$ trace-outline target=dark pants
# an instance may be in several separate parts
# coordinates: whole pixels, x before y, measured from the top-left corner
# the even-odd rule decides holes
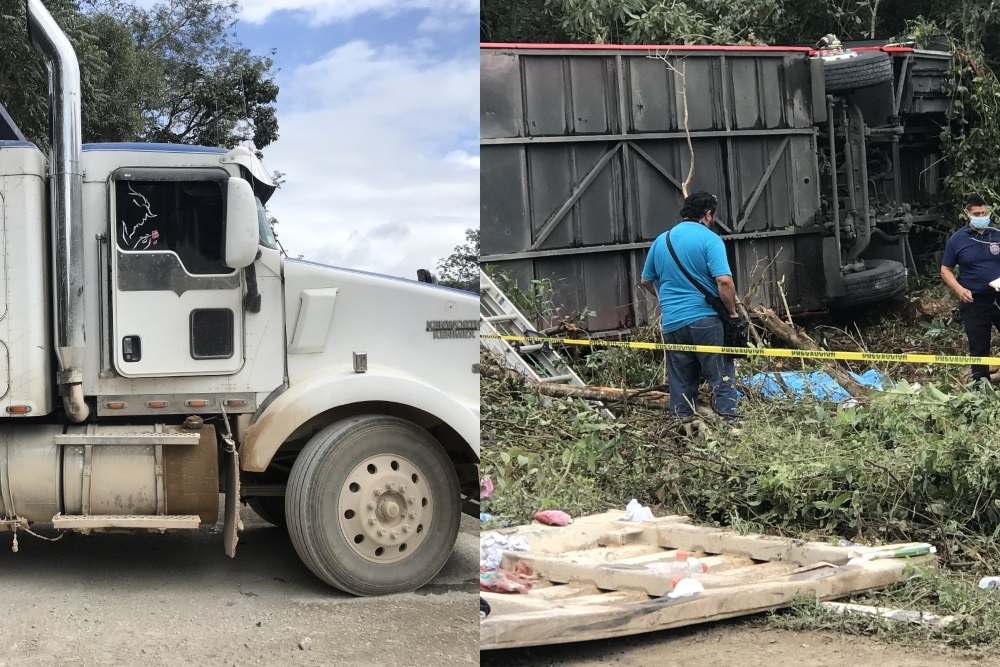
[[[678,416],[691,416],[696,404],[700,380],[703,375],[714,391],[714,408],[718,412],[725,415],[735,415],[736,395],[734,384],[735,371],[733,359],[727,355],[668,351],[666,355],[668,374],[671,414]],[[723,324],[719,316],[711,316],[699,320],[678,330],[664,334],[665,342],[672,344],[724,346]]]
[[[998,304],[1000,300],[1000,294],[976,294],[972,303],[961,303],[959,309],[969,343],[969,356],[990,356],[990,344],[993,327],[1000,329],[1000,308]],[[985,365],[972,365],[971,369],[973,382],[989,377],[989,368]]]

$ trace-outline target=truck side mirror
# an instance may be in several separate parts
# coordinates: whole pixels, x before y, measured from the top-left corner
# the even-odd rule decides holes
[[[244,268],[252,264],[257,255],[259,242],[259,226],[257,206],[254,192],[251,184],[241,178],[230,178],[227,182],[227,206],[225,256],[225,265],[230,268],[239,269]]]

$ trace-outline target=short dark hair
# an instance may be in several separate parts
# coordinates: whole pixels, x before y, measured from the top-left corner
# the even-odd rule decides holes
[[[973,193],[966,196],[965,204],[964,208],[967,210],[973,207],[982,206],[986,206],[988,205],[984,197],[977,193]]]
[[[718,203],[716,196],[704,191],[699,191],[685,198],[680,214],[683,220],[699,221],[709,212],[715,213],[717,209]]]

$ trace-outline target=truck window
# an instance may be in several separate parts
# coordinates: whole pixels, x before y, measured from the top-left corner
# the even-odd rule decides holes
[[[278,249],[277,242],[268,218],[266,210],[259,198],[256,198],[259,226],[259,231],[261,244],[271,249]]]
[[[224,232],[224,197],[221,183],[201,181],[116,181],[116,235],[118,247],[123,250],[156,252],[169,251],[176,253],[185,269],[192,274],[226,274],[234,272],[224,264],[223,246]]]

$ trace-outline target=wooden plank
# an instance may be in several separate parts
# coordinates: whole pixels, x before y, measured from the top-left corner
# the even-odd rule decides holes
[[[568,604],[548,610],[523,614],[492,614],[481,622],[480,650],[572,642],[627,635],[672,628],[766,611],[789,605],[797,598],[814,597],[827,600],[886,586],[900,579],[907,561],[886,559],[835,568],[823,568],[790,576],[782,581],[772,581],[707,590],[693,597],[674,600],[665,597],[630,604],[610,605],[597,604],[581,605]]]
[[[829,600],[897,582],[908,562],[936,566],[934,556],[911,559],[883,559],[847,565],[852,552],[867,552],[900,547],[854,548],[761,535],[739,535],[730,531],[689,525],[688,517],[670,516],[647,522],[619,522],[620,511],[579,518],[568,527],[549,527],[537,523],[499,532],[523,537],[531,552],[504,552],[503,567],[508,570],[523,562],[539,576],[538,585],[525,595],[484,594],[494,610],[481,624],[481,649],[539,645],[613,637],[724,619],[784,607],[803,596]],[[671,590],[671,572],[665,566],[675,559],[678,548],[687,551],[708,565],[708,572],[693,575],[706,587],[704,592],[674,601],[664,596]]]
[[[537,575],[555,583],[582,583],[591,584],[602,590],[610,591],[627,590],[638,590],[655,597],[664,596],[672,590],[671,581],[673,576],[669,571],[650,569],[642,565],[620,564],[616,563],[598,564],[568,561],[554,555],[536,555],[520,552],[507,552],[504,559],[504,569],[512,569],[519,562],[524,563],[533,569]],[[733,578],[709,573],[692,575],[707,588],[731,587],[734,583]]]
[[[660,547],[693,551],[701,550],[711,554],[737,554],[761,561],[789,561],[804,565],[824,560],[837,565],[845,565],[849,559],[850,548],[833,546],[823,543],[761,535],[741,535],[725,530],[679,524],[663,525],[658,528],[658,543]]]
[[[613,534],[617,531],[630,531],[628,543],[633,544],[643,543],[656,544],[658,528],[662,526],[690,522],[690,517],[679,515],[658,518],[647,522],[629,522],[617,520],[626,513],[621,510],[614,510],[605,513],[577,518],[573,523],[563,527],[545,525],[538,522],[523,526],[491,531],[510,536],[522,537],[534,553],[561,553],[597,547],[602,539]],[[642,532],[630,533],[637,530]]]
[[[616,563],[637,558],[650,558],[663,559],[665,553],[669,553],[672,560],[675,552],[666,552],[661,548],[654,545],[637,544],[615,547],[600,547],[570,551],[557,554],[551,554],[569,562],[598,564],[609,563]],[[526,552],[507,552],[512,556],[516,554]]]

